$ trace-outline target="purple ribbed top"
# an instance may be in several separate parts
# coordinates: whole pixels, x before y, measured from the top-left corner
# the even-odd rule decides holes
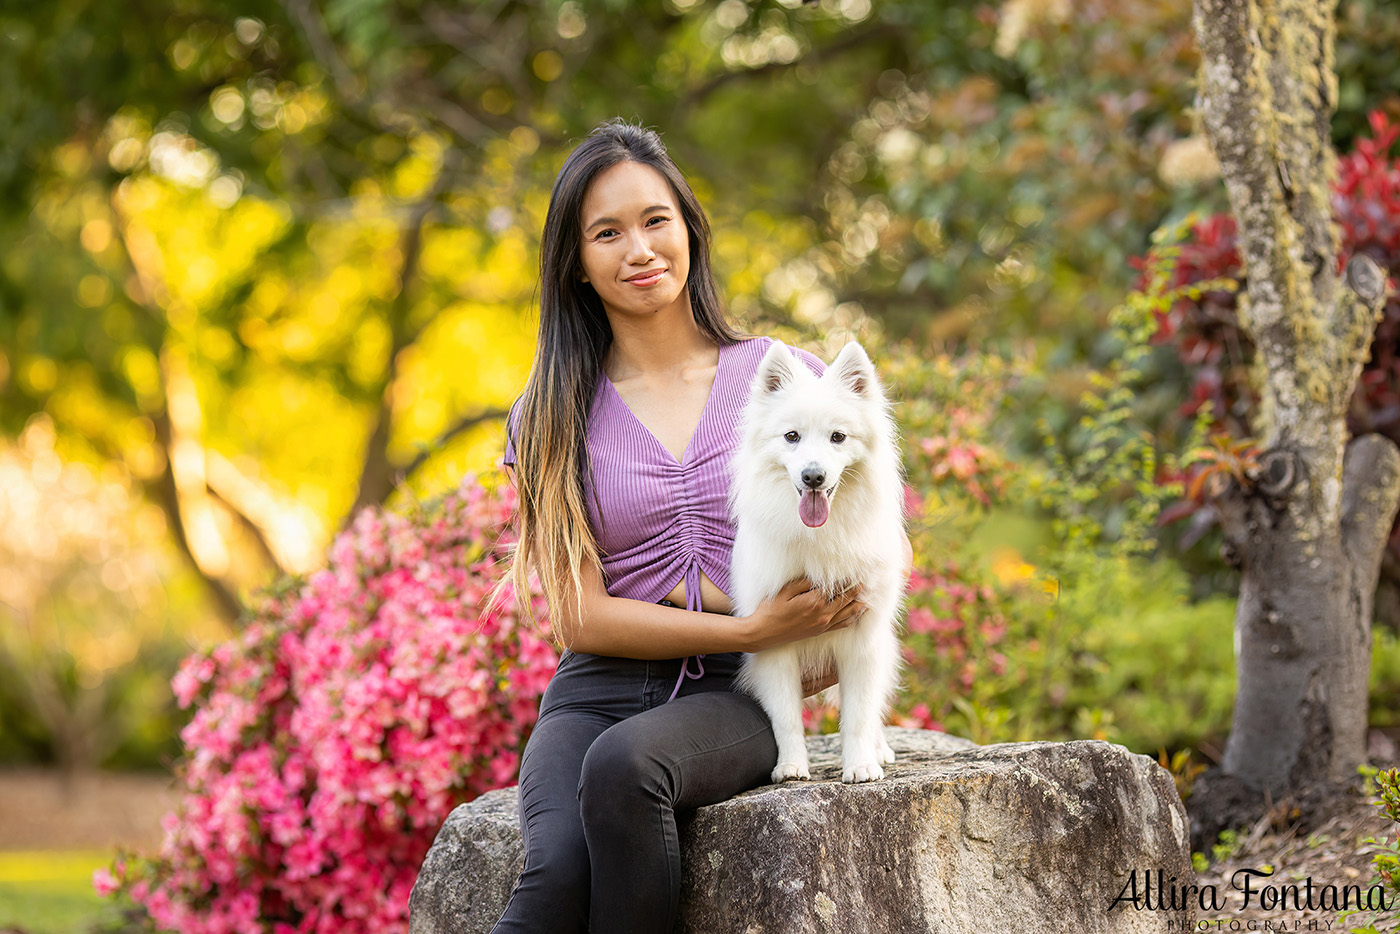
[[[659,602],[684,578],[688,610],[701,611],[700,578],[702,571],[723,592],[730,593],[730,564],[735,532],[727,507],[731,456],[738,442],[738,422],[758,366],[774,339],[763,337],[721,347],[715,379],[709,397],[680,463],[633,414],[609,379],[601,373],[589,417],[586,441],[597,491],[585,490],[591,526],[600,545],[605,586],[610,596]],[[503,464],[516,464],[512,437],[518,423],[518,402],[511,410]],[[825,364],[805,350],[790,348],[817,376],[824,372]]]

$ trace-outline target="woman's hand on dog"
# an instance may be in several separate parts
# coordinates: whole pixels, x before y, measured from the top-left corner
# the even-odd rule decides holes
[[[778,593],[766,600],[745,619],[748,651],[755,651],[845,628],[855,622],[868,607],[858,599],[862,588],[857,584],[828,598],[806,577],[788,581]]]

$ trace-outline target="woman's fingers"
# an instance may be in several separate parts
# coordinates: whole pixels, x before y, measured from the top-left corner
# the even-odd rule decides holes
[[[833,628],[844,628],[856,622],[867,609],[867,605],[859,601],[853,601],[833,618]]]
[[[836,616],[845,621],[842,625],[848,625],[856,620],[864,610],[866,605],[859,600],[863,588],[859,583],[839,594],[833,603],[838,604]]]
[[[791,580],[781,588],[781,592],[786,594],[792,596],[815,589],[811,581],[805,577],[800,577]]]
[[[785,641],[845,628],[855,622],[866,609],[866,605],[858,600],[863,588],[858,583],[829,596],[805,576],[788,581],[781,589],[775,600],[787,608],[783,614],[795,628]]]

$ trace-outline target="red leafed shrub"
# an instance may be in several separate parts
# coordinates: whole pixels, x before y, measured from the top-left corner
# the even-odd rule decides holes
[[[239,637],[188,659],[172,683],[180,704],[197,709],[182,737],[186,752],[176,771],[182,800],[165,821],[165,841],[155,858],[125,857],[94,879],[99,891],[123,890],[144,907],[157,928],[191,934],[361,934],[407,931],[407,900],[423,857],[451,806],[515,781],[520,754],[558,657],[549,641],[523,620],[509,587],[500,607],[487,611],[487,595],[504,571],[514,490],[485,488],[469,474],[458,489],[405,515],[367,509],[334,541],[326,570],[263,596]],[[544,600],[536,598],[535,615],[544,618]]]
[[[1390,274],[1384,314],[1374,333],[1370,356],[1362,372],[1347,415],[1348,429],[1354,435],[1380,431],[1400,444],[1400,360],[1397,356],[1397,339],[1400,335],[1400,296],[1395,277],[1400,271],[1400,158],[1393,151],[1400,132],[1380,111],[1368,115],[1374,138],[1359,138],[1354,151],[1339,157],[1337,180],[1332,193],[1333,214],[1341,229],[1340,271],[1355,253],[1366,254]],[[1171,343],[1192,375],[1192,387],[1179,412],[1188,417],[1210,402],[1218,431],[1238,440],[1256,434],[1251,423],[1258,401],[1250,389],[1247,373],[1255,349],[1236,321],[1238,292],[1217,290],[1177,301],[1167,313],[1159,313],[1154,343]],[[1236,225],[1232,216],[1221,214],[1199,222],[1179,248],[1173,287],[1222,278],[1238,280],[1241,292],[1248,282],[1236,244]],[[1192,510],[1173,508],[1169,518],[1181,518]],[[1146,259],[1137,259],[1135,265],[1145,267]],[[1391,549],[1400,545],[1392,535]]]

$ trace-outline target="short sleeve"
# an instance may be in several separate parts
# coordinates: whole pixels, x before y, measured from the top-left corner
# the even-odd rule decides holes
[[[522,396],[513,404],[508,415],[507,422],[505,449],[502,461],[504,466],[516,466],[515,450],[513,440],[519,425]]]

